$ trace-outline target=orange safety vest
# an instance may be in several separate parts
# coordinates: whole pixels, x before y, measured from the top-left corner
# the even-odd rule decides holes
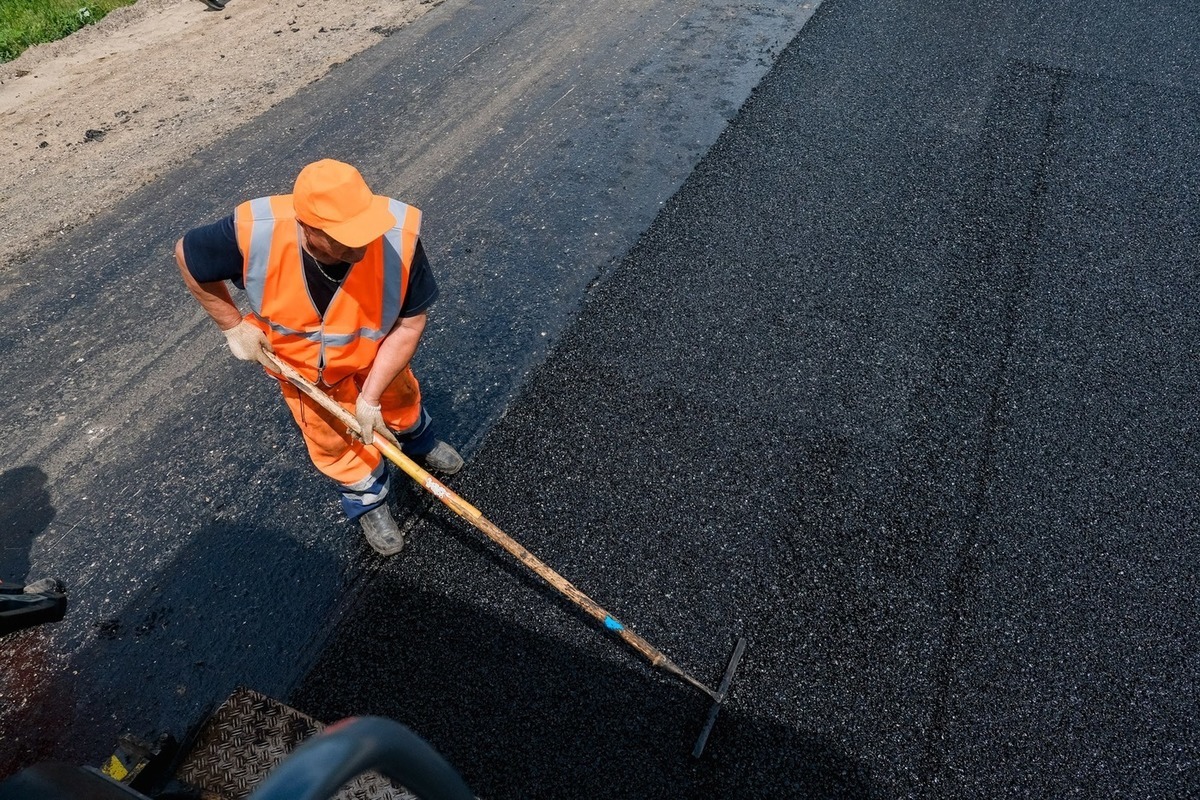
[[[244,258],[243,277],[252,312],[245,319],[264,330],[277,355],[311,381],[330,386],[373,364],[380,342],[396,324],[404,299],[420,229],[421,211],[391,198],[388,206],[398,224],[368,246],[365,258],[352,266],[321,317],[308,293],[301,253],[301,230],[295,218],[291,194],[250,200],[236,207],[234,218],[237,241]]]

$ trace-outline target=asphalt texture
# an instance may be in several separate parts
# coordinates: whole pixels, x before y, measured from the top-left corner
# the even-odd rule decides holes
[[[153,728],[204,706],[236,679],[324,720],[373,713],[401,720],[445,754],[481,797],[1200,797],[1196,728],[1197,596],[1197,200],[1200,196],[1200,11],[1184,3],[948,2],[929,4],[827,0],[781,54],[740,111],[700,161],[677,193],[664,141],[649,161],[590,161],[578,172],[502,167],[495,181],[448,161],[445,174],[410,172],[424,194],[471,174],[460,200],[491,210],[444,233],[454,268],[442,288],[452,309],[421,353],[447,430],[468,440],[469,467],[449,483],[488,517],[702,682],[718,682],[738,635],[750,645],[702,760],[689,755],[710,704],[702,694],[653,668],[415,487],[399,496],[411,542],[401,556],[382,562],[334,533],[338,522],[268,390],[257,383],[233,394],[228,362],[190,358],[202,320],[181,327],[171,345],[125,365],[165,392],[146,442],[108,435],[84,484],[104,493],[89,517],[51,496],[21,518],[54,533],[70,513],[121,542],[128,562],[99,561],[129,588],[97,597],[98,632],[81,638],[40,696],[42,752],[88,755],[123,718]],[[333,98],[356,97],[356,71],[201,157],[179,177],[226,176],[161,195],[159,231],[230,190],[289,164],[236,165],[267,130],[339,131]],[[156,312],[178,322],[178,293],[152,291],[137,310],[102,302],[121,282],[104,283],[96,308],[132,324]],[[621,24],[619,40],[652,52],[675,26],[661,9]],[[34,497],[53,495],[65,468],[16,461],[4,477]],[[627,116],[615,149],[670,131],[647,124],[670,103]],[[170,549],[162,553],[125,497],[144,486]],[[468,30],[469,3],[413,33]],[[381,76],[400,59],[376,49],[349,64]],[[391,151],[341,134],[344,148],[380,166]],[[645,101],[672,71],[671,60],[628,92]],[[497,30],[525,31],[523,3],[496,13]],[[56,660],[55,640],[28,637],[22,657]],[[552,72],[539,105],[579,98]],[[72,721],[85,746],[48,733],[56,714]],[[693,3],[714,32],[742,18]],[[585,123],[587,153],[613,137]],[[253,433],[231,423],[254,413],[271,421]],[[715,138],[724,107],[703,102]],[[560,151],[542,146],[522,164],[540,165]],[[555,243],[527,237],[548,218]],[[481,289],[505,279],[514,302]],[[518,203],[522,186],[536,187],[539,206]],[[683,72],[676,101],[701,85]],[[478,132],[480,163],[499,164]],[[592,250],[562,251],[607,230]],[[70,317],[52,329],[69,349]],[[131,378],[118,400],[147,392]],[[621,192],[646,175],[655,186]],[[567,278],[548,265],[575,263]]]
[[[1196,733],[1197,580],[1197,200],[1200,196],[1196,10],[1178,3],[1133,11],[1113,3],[875,3],[829,0],[786,50],[741,113],[620,266],[592,292],[583,312],[454,485],[489,517],[701,680],[717,682],[736,636],[750,640],[743,665],[702,760],[688,754],[709,706],[702,694],[654,670],[446,512],[430,514],[413,533],[410,547],[372,579],[292,702],[327,718],[374,712],[406,721],[446,754],[482,797],[1200,797]]]

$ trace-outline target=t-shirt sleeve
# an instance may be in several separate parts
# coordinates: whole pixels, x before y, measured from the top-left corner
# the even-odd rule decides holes
[[[405,299],[400,311],[400,317],[409,317],[417,315],[427,310],[438,297],[439,291],[420,239],[418,239],[412,263],[410,268],[408,285],[405,295]]]
[[[195,228],[187,232],[183,238],[183,248],[186,265],[193,278],[200,283],[230,280],[243,289],[243,257],[238,246],[234,225],[234,216],[231,214],[215,223]]]

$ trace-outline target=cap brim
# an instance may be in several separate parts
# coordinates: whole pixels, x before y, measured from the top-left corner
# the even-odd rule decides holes
[[[335,224],[330,224],[322,228],[323,232],[345,247],[356,248],[365,246],[377,239],[397,224],[396,219],[389,209],[389,198],[375,195],[366,210],[351,219]]]

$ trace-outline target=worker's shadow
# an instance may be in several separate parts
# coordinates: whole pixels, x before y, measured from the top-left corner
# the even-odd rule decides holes
[[[69,695],[59,691],[46,665],[53,662],[46,634],[38,627],[8,634],[3,638],[4,662],[0,671],[0,743],[0,776],[7,775],[27,761],[47,757],[52,751],[55,737],[43,734],[42,730],[53,730],[61,719]],[[28,581],[31,564],[30,552],[34,543],[56,517],[47,486],[47,475],[37,467],[23,466],[0,472],[0,579],[10,584],[22,585]],[[12,713],[13,708],[23,709],[23,714]],[[9,698],[20,698],[14,704]]]
[[[290,700],[298,708],[328,722],[350,715],[374,714],[399,720],[425,736],[462,773],[477,795],[493,798],[867,797],[879,794],[861,766],[834,744],[805,729],[802,722],[787,726],[738,703],[736,687],[713,731],[703,758],[697,761],[689,753],[712,703],[706,696],[646,666],[603,630],[573,638],[573,645],[518,624],[508,615],[488,611],[486,601],[466,602],[411,586],[413,570],[382,570],[355,603],[324,655]],[[565,622],[567,626],[594,624],[540,585],[546,600],[581,618]],[[480,544],[476,556],[506,563]],[[512,577],[526,581],[518,569]]]
[[[31,566],[30,552],[34,542],[56,517],[47,486],[47,475],[35,466],[22,466],[0,472],[0,580],[11,583],[21,583],[27,578]]]

